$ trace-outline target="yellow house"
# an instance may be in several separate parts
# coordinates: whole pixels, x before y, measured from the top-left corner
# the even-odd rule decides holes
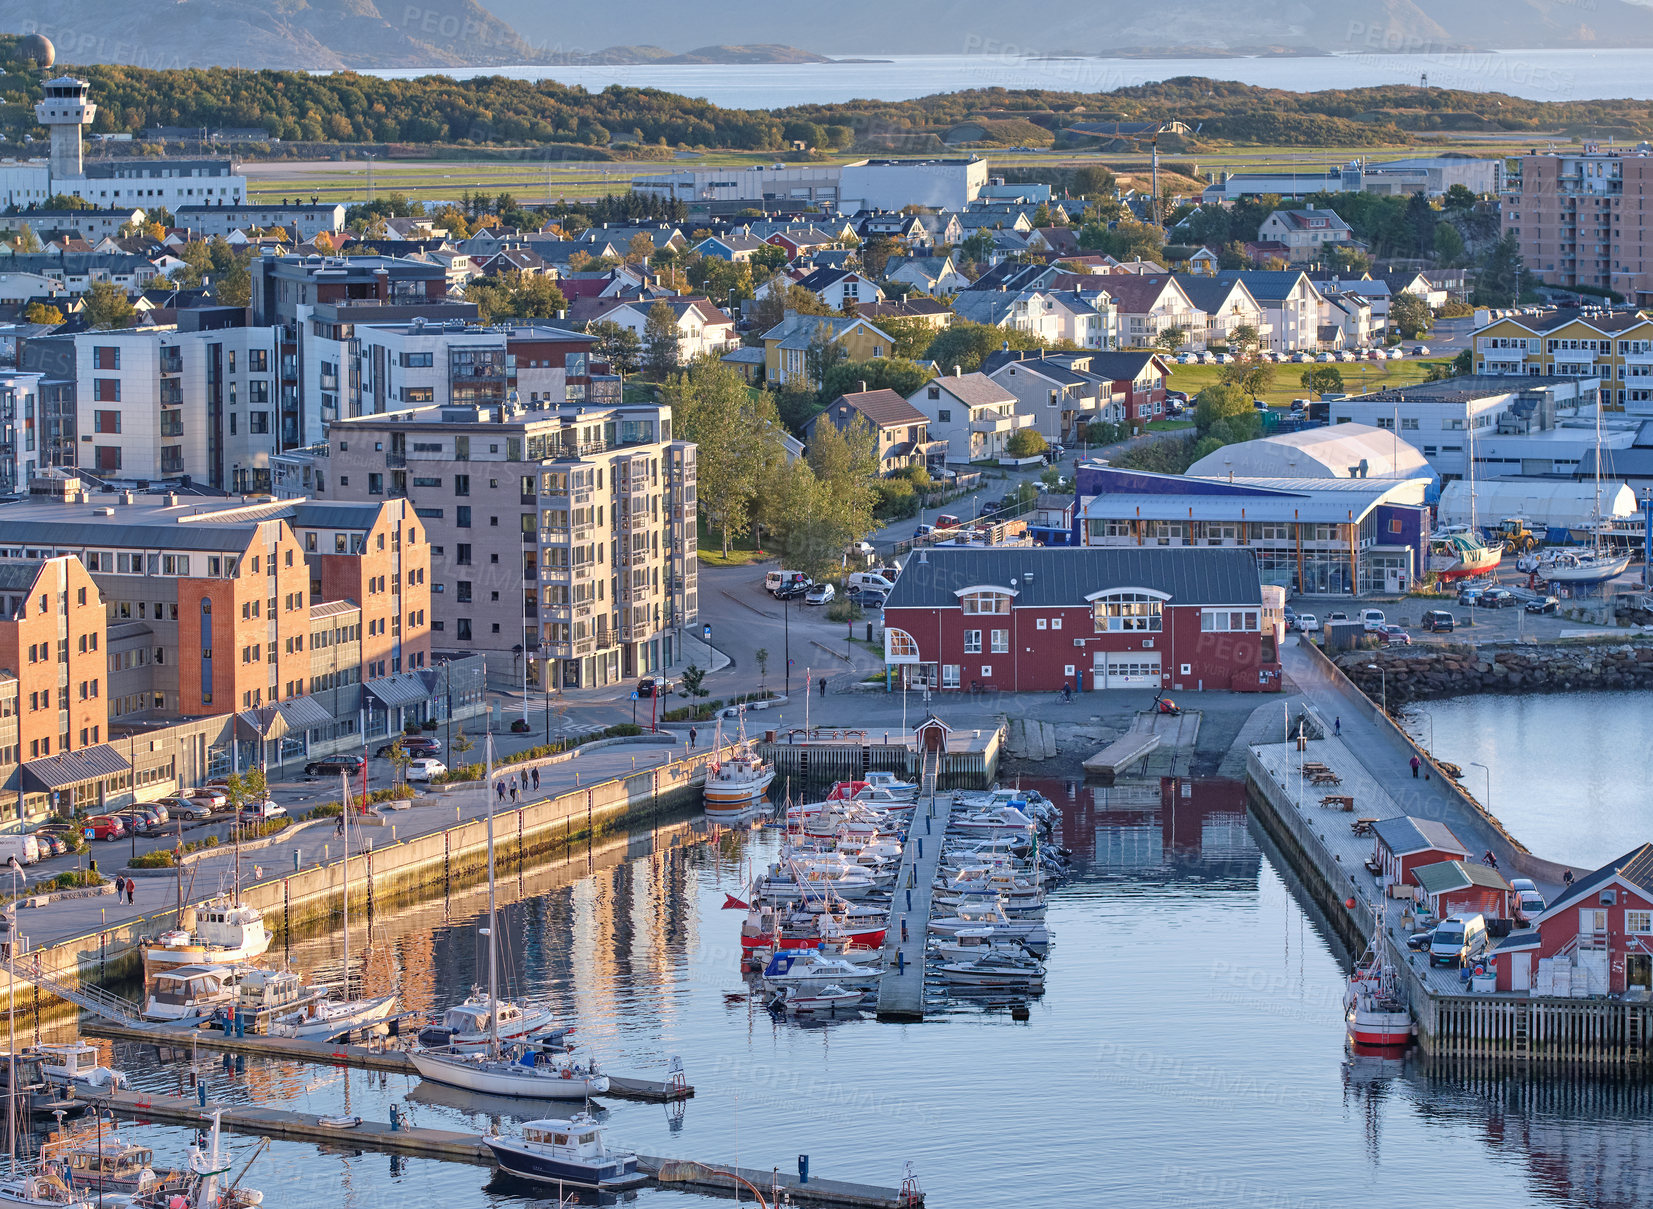
[[[1571,309],[1498,319],[1472,333],[1474,373],[1494,375],[1597,377],[1601,380],[1601,402],[1607,410],[1653,413],[1653,320],[1640,312],[1584,312]]]
[[[793,381],[803,381],[817,388],[820,384],[809,371],[808,349],[823,339],[841,346],[850,362],[891,356],[894,339],[866,319],[859,317],[803,315],[788,310],[783,321],[763,334],[766,379],[772,384],[783,385]]]

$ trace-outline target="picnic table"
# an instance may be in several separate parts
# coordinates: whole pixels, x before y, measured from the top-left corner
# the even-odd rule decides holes
[[[1327,795],[1321,799],[1321,807],[1340,810],[1347,812],[1352,812],[1354,808],[1354,797],[1350,795]]]
[[[1373,834],[1373,827],[1378,820],[1377,818],[1358,818],[1351,823],[1352,833],[1357,836],[1366,836]]]

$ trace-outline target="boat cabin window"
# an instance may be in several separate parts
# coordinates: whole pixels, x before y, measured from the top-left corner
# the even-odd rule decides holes
[[[569,1139],[567,1134],[558,1134],[554,1135],[554,1144],[565,1146],[569,1144]]]
[[[597,1135],[593,1133],[580,1135],[578,1140],[580,1144],[587,1144],[594,1143],[597,1139]]]

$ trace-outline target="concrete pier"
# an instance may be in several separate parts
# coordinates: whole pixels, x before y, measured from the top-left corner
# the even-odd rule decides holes
[[[931,913],[934,884],[952,808],[952,794],[938,795],[936,787],[938,762],[932,758],[926,765],[917,806],[914,811],[893,898],[883,957],[884,974],[880,982],[877,1012],[879,1020],[908,1021],[923,1019],[924,1012],[924,981],[927,931]]]

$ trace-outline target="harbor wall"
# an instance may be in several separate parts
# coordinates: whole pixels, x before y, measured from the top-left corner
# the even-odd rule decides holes
[[[913,740],[891,731],[815,730],[808,739],[769,733],[756,747],[762,757],[773,764],[778,774],[804,783],[862,778],[867,771],[890,771],[915,780],[923,775],[923,756]],[[948,750],[942,755],[938,783],[943,788],[988,789],[996,778],[1004,744],[1005,728],[1001,726],[990,729],[955,733],[948,737]]]
[[[502,869],[659,816],[698,800],[707,764],[734,751],[728,746],[674,758],[671,750],[659,752],[659,762],[539,801],[497,812],[493,817],[497,866]],[[437,831],[405,838],[396,836],[414,817],[392,818],[386,826],[358,831],[365,850],[351,854],[351,911],[370,911],[486,880],[488,818],[461,821]],[[325,922],[341,913],[345,865],[342,858],[283,872],[273,867],[289,855],[277,846],[258,854],[265,876],[242,885],[242,901],[261,910],[276,936]],[[45,974],[74,986],[141,976],[140,939],[172,926],[175,912],[166,909],[33,949],[26,956]],[[24,982],[18,998],[19,1009],[37,1004],[35,988]],[[439,804],[415,808],[422,813],[447,808]],[[26,915],[19,926],[27,935]]]

